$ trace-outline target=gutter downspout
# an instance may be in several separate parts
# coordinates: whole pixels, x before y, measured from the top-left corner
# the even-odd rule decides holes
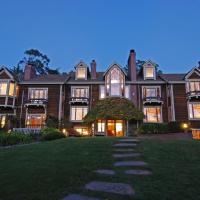
[[[58,115],[59,125],[58,124],[59,128],[60,128],[62,116],[62,90],[63,86],[62,88],[63,85],[60,85],[60,91],[59,104],[59,111]]]
[[[24,91],[23,89],[21,102],[20,116],[20,129],[22,126],[22,113],[23,105],[24,95]]]

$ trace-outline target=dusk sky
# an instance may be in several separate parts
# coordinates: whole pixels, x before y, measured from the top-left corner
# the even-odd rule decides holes
[[[82,59],[89,65],[92,59],[96,59],[98,71],[105,70],[114,60],[123,66],[126,66],[128,56],[130,49],[135,49],[137,54],[137,59],[145,60],[150,59],[160,65],[160,69],[167,73],[179,72],[181,73],[186,72],[196,65],[200,58],[200,18],[199,14],[200,4],[199,0],[114,0],[36,0],[32,1],[24,0],[0,0],[0,66],[3,65],[10,67],[16,65],[18,61],[24,57],[24,51],[31,48],[34,48],[39,50],[50,58],[50,66],[58,67],[63,71],[67,71],[72,70],[77,63]]]

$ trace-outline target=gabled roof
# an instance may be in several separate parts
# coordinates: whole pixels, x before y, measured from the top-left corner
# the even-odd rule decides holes
[[[75,69],[78,67],[84,66],[82,67],[88,68],[87,64],[82,60],[81,59],[79,63],[75,65]]]
[[[159,75],[162,79],[168,82],[169,81],[184,81],[185,74],[162,74],[160,75]]]
[[[9,78],[10,79],[14,80],[14,75],[13,74],[7,67],[3,66],[0,68],[0,75],[4,73],[6,73]]]
[[[145,67],[149,65],[149,64],[153,66],[156,66],[156,63],[155,63],[149,59],[149,60],[146,61],[143,65],[143,67]]]
[[[186,79],[190,79],[188,78],[193,74],[197,74],[195,75],[199,76],[200,79],[200,71],[199,67],[195,67],[193,68],[186,74],[184,78]]]
[[[29,80],[20,82],[20,84],[63,84],[68,80],[70,76],[67,74],[58,75],[54,74],[56,75],[52,74],[48,74],[50,75],[41,75],[33,78]]]
[[[127,74],[125,70],[121,67],[122,66],[117,63],[117,62],[113,62],[107,69],[104,73],[103,76],[105,76],[110,69],[115,66],[116,66],[123,72],[126,77],[127,75]]]

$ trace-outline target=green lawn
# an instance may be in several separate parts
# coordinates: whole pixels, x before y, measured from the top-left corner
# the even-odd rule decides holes
[[[153,175],[149,177],[143,177],[127,176],[123,174],[123,170],[117,169],[118,175],[115,177],[104,177],[91,172],[96,169],[112,169],[114,160],[112,157],[112,144],[116,142],[118,138],[69,138],[59,140],[6,149],[0,149],[0,200],[59,200],[69,193],[78,193],[110,199],[119,200],[126,199],[128,200],[132,198],[106,194],[99,192],[93,192],[85,191],[83,186],[92,180],[125,182],[131,184],[134,188],[137,196],[133,199],[144,200],[195,200],[200,199],[200,142],[189,140],[169,141],[147,140],[143,140],[137,148],[142,154],[141,160],[148,162],[150,168],[153,172]]]

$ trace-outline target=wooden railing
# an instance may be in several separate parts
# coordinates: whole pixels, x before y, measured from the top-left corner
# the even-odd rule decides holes
[[[85,97],[70,97],[69,102],[70,104],[75,103],[84,103],[88,104],[89,102],[89,98]]]
[[[200,97],[200,91],[191,91],[186,93],[188,98],[197,97],[195,98]]]

